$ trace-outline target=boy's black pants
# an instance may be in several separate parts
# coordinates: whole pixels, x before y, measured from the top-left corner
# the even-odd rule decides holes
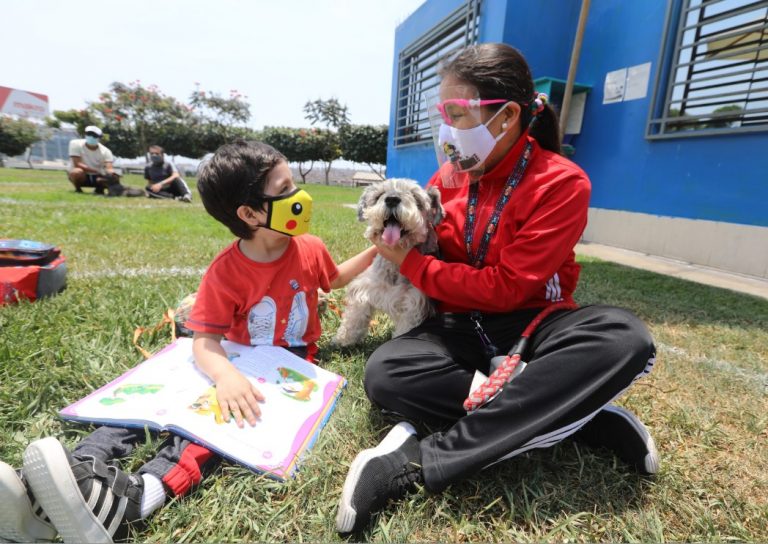
[[[138,470],[139,474],[150,474],[162,481],[166,490],[174,496],[183,496],[199,483],[204,475],[220,462],[220,457],[209,450],[177,435],[170,434],[152,459],[148,461]],[[98,428],[82,440],[72,452],[75,457],[90,456],[107,463],[126,457],[138,446],[145,442],[145,432],[143,428],[136,429],[108,427],[104,426]],[[153,436],[158,434],[152,431]]]
[[[425,485],[428,490],[436,492],[492,464],[531,449],[550,446],[577,431],[605,406],[622,393],[634,380],[650,371],[655,355],[652,339],[645,325],[629,311],[609,306],[588,306],[571,311],[556,312],[545,319],[534,333],[524,358],[528,365],[496,398],[471,414],[466,414],[462,405],[468,394],[475,370],[488,374],[489,362],[469,314],[440,314],[412,330],[383,344],[371,355],[366,366],[364,384],[367,395],[375,404],[414,420],[448,426],[448,430],[427,436],[420,444]],[[493,344],[505,355],[539,310],[524,310],[507,314],[484,314],[481,325]]]
[[[167,185],[160,190],[161,191],[154,192],[150,189],[154,182],[148,181],[145,189],[146,189],[148,196],[156,198],[174,199],[174,198],[183,196],[190,193],[189,188],[183,180],[179,178],[175,178]]]

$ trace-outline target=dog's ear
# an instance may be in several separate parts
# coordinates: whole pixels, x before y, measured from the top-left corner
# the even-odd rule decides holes
[[[364,214],[364,210],[375,204],[376,200],[375,194],[379,191],[376,182],[366,187],[360,197],[357,208],[358,221],[363,222],[365,221]]]
[[[430,200],[430,211],[431,221],[433,225],[437,225],[444,218],[444,209],[441,202],[441,195],[439,189],[431,185],[427,190],[427,194]]]

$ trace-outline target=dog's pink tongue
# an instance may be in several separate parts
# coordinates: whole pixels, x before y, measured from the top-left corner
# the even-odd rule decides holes
[[[400,238],[400,227],[397,225],[387,225],[384,230],[382,234],[382,239],[386,244],[391,246],[398,242]]]

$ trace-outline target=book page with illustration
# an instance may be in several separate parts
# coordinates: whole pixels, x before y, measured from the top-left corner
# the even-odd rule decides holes
[[[184,436],[256,471],[265,472],[278,479],[283,479],[292,474],[302,453],[311,446],[318,432],[329,416],[346,382],[342,377],[314,365],[284,349],[272,346],[245,346],[226,341],[222,342],[228,358],[266,397],[261,406],[262,414],[256,425],[238,428],[233,418],[226,424],[217,402],[215,389],[209,378],[198,370],[194,362],[191,339],[181,338],[150,359],[60,412],[63,419],[117,426],[146,426],[159,430],[168,430]]]

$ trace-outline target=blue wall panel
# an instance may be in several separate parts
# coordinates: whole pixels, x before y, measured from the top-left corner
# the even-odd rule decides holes
[[[593,91],[588,99],[582,134],[574,141],[577,151],[574,158],[589,174],[593,182],[592,207],[686,218],[768,226],[768,134],[726,135],[655,140],[645,140],[645,129],[651,102],[667,6],[667,1],[621,2],[594,0],[590,11],[577,78],[581,82],[593,85]],[[651,79],[647,98],[603,105],[603,83],[607,72],[652,61]]]
[[[646,140],[645,135],[667,9],[667,0],[620,1],[612,0],[592,0],[576,80],[593,88],[587,99],[582,132],[573,142],[576,148],[574,159],[591,177],[593,185],[592,207],[676,217],[768,226],[768,133],[681,138],[666,140]],[[566,78],[579,13],[580,1],[540,0],[536,2],[485,0],[482,5],[480,42],[503,41],[520,49],[529,61],[534,77]],[[646,98],[603,105],[603,85],[607,72],[645,63],[653,63]],[[396,31],[396,47],[393,71],[395,82],[398,53],[463,2],[454,0],[428,0]],[[433,149],[429,145],[395,149],[390,141],[388,156],[388,175],[412,177],[424,184],[436,167]],[[394,94],[390,126],[394,127]]]
[[[433,146],[429,144],[410,146],[402,148],[394,148],[394,134],[396,110],[398,75],[398,64],[400,52],[427,32],[441,20],[465,3],[465,0],[427,0],[407,19],[397,27],[395,35],[395,48],[392,71],[391,105],[390,112],[388,149],[387,158],[387,176],[392,177],[404,177],[413,179],[424,185],[429,179],[436,168],[437,164]]]
[[[550,77],[566,79],[570,60],[572,46],[575,35],[580,7],[580,2],[571,0],[538,0],[534,2],[509,1],[503,42],[519,49],[528,62],[534,79],[541,77]]]
[[[397,28],[395,38],[395,52],[393,66],[393,78],[387,165],[387,172],[390,177],[405,177],[417,180],[424,185],[438,168],[433,145],[429,144],[397,148],[393,146],[397,93],[396,89],[399,53],[414,41],[430,30],[433,26],[464,4],[466,0],[428,0]],[[505,34],[507,15],[509,3],[507,0],[483,0],[479,32],[479,42],[503,41]]]

